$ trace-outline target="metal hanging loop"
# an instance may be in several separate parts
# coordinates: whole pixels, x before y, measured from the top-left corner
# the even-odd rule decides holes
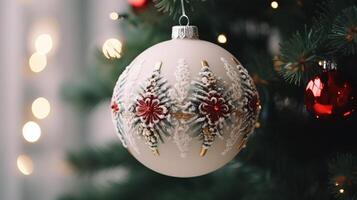
[[[182,14],[179,19],[179,25],[181,26],[183,25],[182,20],[186,19],[187,23],[185,26],[189,26],[190,20],[189,22],[189,17],[186,15],[185,10],[184,4],[184,0],[181,0],[181,4]]]
[[[189,21],[190,23],[188,16],[186,15],[181,15],[179,19],[179,25],[182,26],[182,20],[186,19],[187,22],[185,26],[189,26]]]

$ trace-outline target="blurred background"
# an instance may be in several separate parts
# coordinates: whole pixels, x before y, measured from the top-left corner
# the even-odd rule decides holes
[[[67,150],[77,149],[82,145],[90,143],[100,143],[116,137],[107,105],[95,107],[86,113],[80,113],[63,100],[62,89],[65,81],[78,79],[93,60],[96,48],[101,46],[108,39],[112,38],[121,39],[118,24],[109,18],[109,13],[115,11],[124,11],[128,9],[128,3],[123,0],[107,0],[103,1],[91,0],[2,0],[0,4],[0,23],[4,30],[0,33],[1,47],[0,88],[1,93],[0,116],[1,137],[0,144],[0,199],[7,200],[43,200],[56,199],[60,192],[72,187],[76,184],[76,179],[73,175],[65,160]]]
[[[172,25],[176,25],[180,14],[180,1],[176,0],[30,0],[0,0],[0,7],[0,116],[0,200],[42,200],[177,199],[303,200],[320,199],[357,200],[356,115],[352,115],[357,105],[351,105],[351,115],[346,119],[334,118],[321,121],[305,110],[304,93],[307,83],[313,77],[322,73],[318,63],[325,59],[336,59],[340,71],[356,90],[357,15],[356,0],[329,1],[309,0],[184,0],[192,24],[199,26],[200,38],[218,44],[236,56],[248,70],[258,88],[263,108],[255,132],[244,151],[228,165],[214,173],[197,178],[181,179],[167,177],[148,170],[131,157],[121,146],[114,129],[111,118],[110,99],[115,82],[125,67],[139,54],[152,45],[170,38]]]

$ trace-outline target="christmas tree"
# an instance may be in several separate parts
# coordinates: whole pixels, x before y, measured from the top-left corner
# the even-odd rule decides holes
[[[232,162],[215,172],[201,177],[184,179],[174,178],[158,174],[146,168],[136,161],[121,145],[119,141],[114,141],[106,147],[84,147],[80,152],[69,152],[68,161],[84,177],[92,176],[103,170],[120,167],[127,171],[127,176],[104,187],[91,181],[84,181],[79,190],[69,191],[58,199],[65,200],[158,199],[219,199],[270,200],[337,199],[352,200],[357,199],[357,116],[354,112],[356,105],[355,99],[347,99],[336,111],[331,108],[314,106],[307,112],[306,108],[312,100],[303,96],[315,95],[316,88],[322,87],[324,68],[338,67],[338,72],[350,85],[351,91],[341,93],[354,95],[357,91],[357,11],[356,2],[352,0],[318,1],[291,0],[283,1],[186,0],[185,3],[191,23],[200,27],[200,38],[216,43],[235,54],[248,70],[260,94],[262,108],[258,123],[252,124],[254,116],[248,116],[247,121],[242,122],[246,127],[255,126],[256,128],[245,148]],[[82,109],[89,109],[104,99],[110,99],[117,78],[137,55],[154,44],[168,39],[171,26],[175,24],[181,13],[181,5],[179,0],[157,0],[153,2],[139,1],[131,1],[132,11],[127,13],[119,13],[118,25],[125,35],[124,47],[118,59],[106,59],[103,55],[98,56],[102,64],[91,70],[104,71],[103,65],[111,65],[110,71],[103,76],[88,76],[86,80],[96,87],[90,88],[77,86],[72,83],[65,87],[64,94],[70,102]],[[142,88],[140,101],[132,109],[141,110],[142,115],[132,122],[124,122],[116,126],[120,134],[126,134],[120,129],[127,123],[133,123],[145,138],[148,146],[154,153],[159,154],[157,147],[165,134],[172,134],[165,130],[157,132],[150,129],[154,126],[142,108],[146,102],[167,101],[169,90],[158,69]],[[209,80],[209,85],[198,80],[194,84],[204,95],[193,97],[195,101],[201,101],[214,95],[226,98],[228,91],[221,90],[219,80],[210,74],[208,63],[202,63],[201,76]],[[203,137],[203,155],[219,135],[222,123],[212,127],[215,131],[207,134],[203,131],[196,132]],[[158,102],[160,113],[156,123],[172,123],[167,120],[167,108]],[[121,112],[121,102],[115,102],[111,106],[115,112]],[[216,88],[216,94],[208,93],[206,88]],[[235,109],[229,105],[229,99],[225,98],[228,110]],[[198,109],[198,105],[192,104],[187,109]],[[333,94],[327,93],[326,99],[334,99]],[[228,116],[228,112],[221,115],[222,121]],[[118,57],[107,52],[106,57]],[[116,84],[126,80],[124,75]],[[209,118],[199,123],[209,123]],[[249,80],[243,80],[244,84],[249,85]],[[204,114],[208,108],[199,111]],[[181,104],[183,99],[176,99]]]

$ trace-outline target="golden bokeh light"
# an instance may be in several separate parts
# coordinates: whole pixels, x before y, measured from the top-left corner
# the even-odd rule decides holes
[[[122,56],[120,55],[122,48],[122,44],[119,40],[114,38],[109,38],[111,39],[106,40],[103,45],[102,47],[102,51],[105,57],[109,59],[112,58],[119,58]]]
[[[113,20],[118,20],[119,16],[120,15],[116,12],[111,12],[109,15],[110,19]]]
[[[47,117],[50,113],[51,107],[49,102],[46,98],[40,97],[39,96],[32,104],[32,112],[35,117],[39,119],[43,119]]]
[[[53,46],[53,44],[52,37],[48,34],[42,34],[38,36],[35,41],[35,45],[36,51],[42,54],[46,54],[50,52]]]
[[[271,7],[274,9],[276,9],[280,6],[279,5],[277,1],[272,1],[271,3]]]
[[[31,143],[38,141],[41,136],[41,129],[39,125],[36,122],[30,121],[24,125],[22,130],[23,136],[25,140]]]
[[[224,34],[220,34],[219,36],[218,34],[217,41],[222,44],[223,44],[227,42],[227,39],[225,35]]]
[[[30,68],[33,72],[38,73],[44,70],[47,64],[47,59],[45,55],[37,52],[33,54],[32,54],[29,60],[29,64]]]
[[[255,128],[260,128],[261,126],[260,122],[256,122],[255,124]]]
[[[31,175],[33,173],[34,167],[33,162],[31,158],[25,155],[19,155],[17,158],[17,166],[20,172],[25,175]]]

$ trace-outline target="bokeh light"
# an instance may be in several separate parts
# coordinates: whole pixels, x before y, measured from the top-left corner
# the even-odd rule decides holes
[[[277,9],[279,5],[277,1],[273,1],[271,2],[271,6],[273,9]]]
[[[225,35],[224,34],[220,34],[219,36],[218,34],[217,41],[222,44],[223,44],[227,42],[227,39]]]
[[[41,136],[41,129],[39,125],[36,122],[30,121],[24,125],[22,130],[23,136],[25,140],[31,143],[38,141]]]
[[[49,53],[54,54],[58,46],[61,45],[60,40],[59,42],[60,36],[59,24],[56,18],[46,17],[43,16],[31,22],[30,26],[28,28],[27,35],[27,39],[28,51],[33,53],[34,52],[45,54],[45,55]]]
[[[31,175],[33,173],[34,167],[33,162],[31,158],[25,155],[19,155],[17,158],[17,166],[20,172],[25,175]]]
[[[40,97],[39,96],[32,104],[32,112],[35,117],[39,119],[43,119],[47,117],[50,113],[51,107],[49,102],[46,98]]]
[[[50,52],[53,46],[53,44],[52,37],[48,34],[41,34],[36,38],[35,45],[36,51],[42,54],[46,54]]]
[[[117,20],[119,18],[119,14],[116,12],[111,12],[109,15],[110,19],[113,20]]]
[[[103,53],[105,57],[109,59],[112,58],[119,58],[122,56],[120,55],[122,48],[122,44],[119,40],[114,38],[109,38],[111,39],[106,40],[103,45],[102,50]]]
[[[29,64],[30,68],[33,72],[38,73],[44,70],[47,64],[47,59],[45,55],[41,53],[35,52],[37,53],[32,54],[29,60]]]

